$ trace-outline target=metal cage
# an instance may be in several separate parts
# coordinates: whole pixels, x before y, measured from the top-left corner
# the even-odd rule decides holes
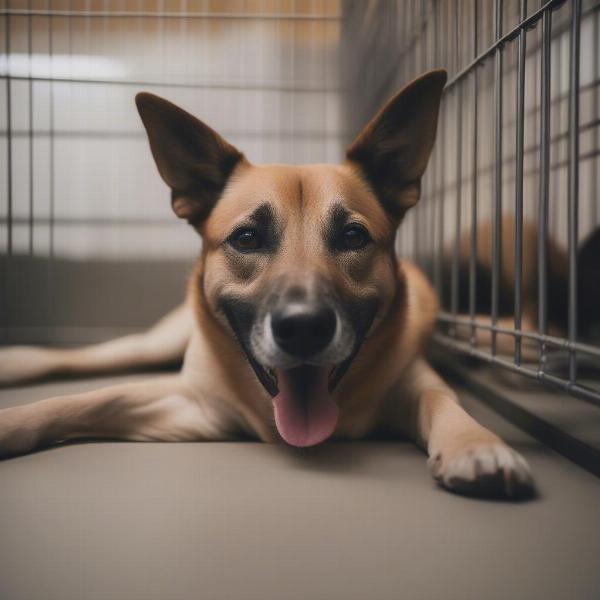
[[[565,392],[600,404],[598,330],[578,331],[581,283],[578,279],[578,244],[599,228],[600,202],[598,191],[599,119],[600,3],[577,0],[538,2],[498,0],[487,2],[446,1],[377,3],[379,18],[370,18],[366,53],[361,46],[353,51],[346,73],[360,97],[354,99],[355,126],[402,83],[428,68],[443,66],[450,72],[441,114],[436,146],[423,183],[423,201],[407,218],[397,243],[402,256],[411,256],[427,270],[443,302],[435,342],[453,352],[470,355],[519,374],[560,386]],[[501,315],[502,253],[507,251],[506,236],[510,238],[510,261],[514,263],[514,295],[508,316]],[[567,263],[564,286],[555,290],[549,282],[549,240],[563,248]],[[363,2],[347,4],[347,46],[364,31],[369,9]],[[551,293],[564,295],[566,302],[563,328],[553,328],[548,316]],[[536,320],[524,326],[525,287],[537,290]],[[497,342],[500,336],[513,339],[510,356],[500,351]],[[536,360],[523,355],[523,344],[536,347]],[[524,229],[536,237],[535,246],[524,242]],[[488,270],[481,270],[482,254],[490,257]],[[490,235],[483,242],[477,233],[487,226]],[[481,311],[481,294],[487,296],[488,305]],[[522,266],[534,263],[535,272]]]

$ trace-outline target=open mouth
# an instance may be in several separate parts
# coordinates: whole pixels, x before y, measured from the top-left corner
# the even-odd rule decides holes
[[[347,371],[360,348],[372,319],[373,310],[369,311],[365,326],[361,327],[350,355],[335,366],[315,365],[305,363],[289,368],[270,368],[260,363],[252,352],[248,333],[250,327],[242,327],[242,320],[249,324],[253,319],[253,311],[248,308],[242,312],[239,303],[235,312],[225,303],[224,311],[249,362],[261,384],[272,397],[276,424],[279,434],[288,444],[299,447],[305,447],[318,444],[330,437],[336,428],[338,417],[338,407],[333,398],[333,391]]]
[[[288,444],[298,447],[305,447],[317,444],[331,436],[337,424],[338,416],[338,408],[329,390],[328,381],[328,368],[308,365],[303,365],[287,370],[276,370],[278,392],[273,398],[276,426],[281,436]]]
[[[318,444],[330,437],[334,432],[338,418],[338,408],[332,396],[333,390],[349,366],[349,359],[334,367],[318,366],[304,364],[288,369],[267,369],[254,360],[250,361],[258,377],[273,398],[276,425],[279,433],[288,444],[298,447],[306,447]]]
[[[354,351],[349,358],[332,367],[317,366],[308,364],[302,365],[289,369],[274,369],[266,367],[259,363],[250,352],[250,351],[244,344],[243,346],[245,353],[259,380],[263,386],[271,396],[275,396],[279,393],[278,374],[294,371],[298,369],[318,369],[326,373],[328,392],[331,394],[349,367],[351,362],[355,355]]]
[[[270,369],[260,364],[248,351],[247,356],[260,382],[273,398],[273,407],[275,411],[275,423],[279,434],[288,444],[301,448],[320,444],[333,434],[338,420],[338,408],[332,395],[334,389],[348,369],[355,355],[355,352],[340,364],[332,367],[303,364],[289,369]]]
[[[338,408],[332,396],[331,379],[337,368],[308,365],[302,365],[287,369],[266,369],[253,358],[251,363],[259,380],[271,395],[275,414],[275,421],[279,434],[288,444],[298,447],[306,447],[318,444],[330,437],[336,428],[338,416]]]

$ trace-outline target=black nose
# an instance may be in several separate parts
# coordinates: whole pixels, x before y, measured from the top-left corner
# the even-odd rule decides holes
[[[325,348],[333,338],[336,327],[336,316],[334,311],[326,305],[315,305],[303,303],[290,303],[275,310],[271,315],[271,325],[274,339],[281,349],[295,357],[307,358],[316,354]]]

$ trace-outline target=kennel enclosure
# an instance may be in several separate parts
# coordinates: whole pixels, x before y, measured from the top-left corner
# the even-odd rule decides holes
[[[381,104],[404,84],[426,69],[444,67],[450,72],[441,111],[436,145],[423,181],[421,203],[408,214],[398,234],[398,252],[423,266],[443,301],[433,345],[454,358],[461,375],[475,379],[459,357],[472,357],[496,368],[482,371],[490,381],[507,372],[515,373],[519,387],[531,378],[569,407],[583,401],[596,411],[600,400],[598,327],[584,332],[579,325],[578,247],[600,227],[600,201],[598,196],[600,3],[592,0],[537,1],[517,0],[394,0],[200,1],[66,0],[53,2],[8,0],[0,11],[2,22],[0,187],[0,243],[3,249],[0,300],[1,343],[86,343],[129,332],[147,325],[181,299],[186,272],[200,242],[170,214],[167,192],[155,171],[133,103],[133,94],[144,89],[164,96],[206,120],[256,162],[337,162],[343,158],[343,148]],[[565,328],[557,330],[549,320],[548,239],[561,248],[565,258]],[[502,314],[502,269],[508,229],[514,275],[511,314]],[[523,323],[525,290],[538,290],[535,323]],[[600,457],[598,443],[586,440],[583,461],[589,466]],[[499,339],[511,338],[511,353],[500,351]],[[490,256],[489,272],[481,271],[481,256]],[[535,246],[524,242],[532,228],[536,233]],[[484,244],[477,236],[485,227],[490,233]],[[538,352],[534,361],[527,357],[527,346]],[[482,313],[479,300],[483,294],[489,305]],[[487,332],[490,343],[482,343],[478,332]],[[495,391],[510,403],[511,393]],[[533,276],[523,265],[536,264]]]

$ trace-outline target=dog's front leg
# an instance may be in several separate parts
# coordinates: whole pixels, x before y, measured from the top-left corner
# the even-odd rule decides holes
[[[29,404],[0,410],[0,458],[5,458],[64,441],[89,438],[106,438],[139,441],[193,441],[219,438],[219,428],[216,413],[199,403],[180,375],[118,385],[86,393],[55,397]]]
[[[428,463],[433,477],[448,490],[474,495],[489,496],[522,497],[532,495],[534,491],[533,481],[528,464],[522,456],[508,446],[496,435],[476,422],[460,405],[456,395],[428,364],[424,359],[419,358],[410,366],[396,392],[395,406],[387,416],[389,421],[427,450],[429,457]],[[402,394],[401,401],[397,401],[397,394]]]

